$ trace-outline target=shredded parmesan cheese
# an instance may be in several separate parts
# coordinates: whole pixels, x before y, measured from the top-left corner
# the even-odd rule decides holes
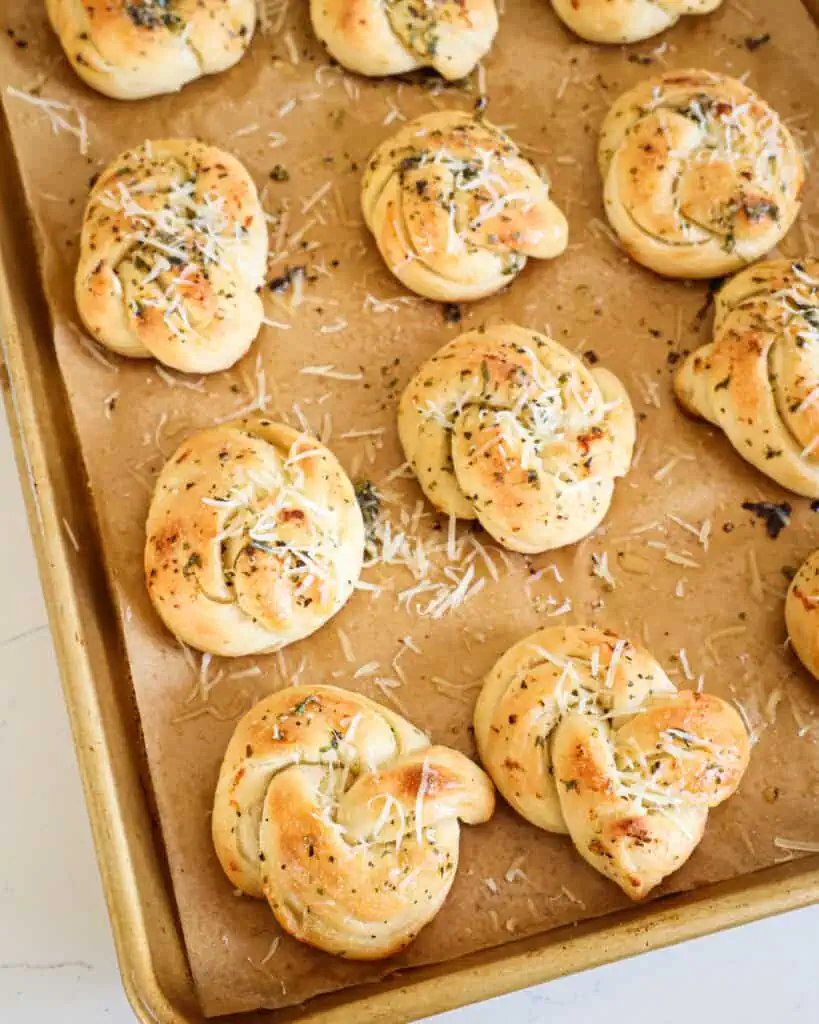
[[[819,853],[819,841],[792,839],[776,836],[772,842],[777,848],[793,852]]]
[[[78,141],[80,153],[86,156],[88,152],[88,135],[87,120],[84,114],[76,107],[57,100],[49,100],[15,88],[8,85],[6,92],[11,96],[28,103],[32,106],[41,110],[47,115],[51,124],[52,131],[55,135],[61,132],[66,132],[76,137]],[[71,113],[74,117],[76,124],[72,124],[67,117]]]
[[[85,335],[77,325],[70,323],[68,326],[80,346],[92,359],[111,372],[119,372],[119,367],[110,361],[98,345]]]
[[[360,372],[344,372],[336,370],[333,364],[325,364],[327,365],[308,366],[302,367],[300,371],[301,375],[307,375],[342,381],[358,381],[363,379],[363,374]]]
[[[284,43],[287,50],[290,61],[293,65],[298,65],[300,61],[298,49],[294,40],[291,32],[287,31],[282,37]]]
[[[592,574],[602,580],[608,589],[612,591],[616,588],[616,581],[610,571],[608,563],[608,553],[604,552],[599,555],[592,553]]]
[[[62,520],[62,524],[68,538],[76,553],[79,553],[81,549],[75,534],[70,525],[67,519],[63,516]]]
[[[336,631],[341,649],[346,661],[349,663],[355,663],[355,655],[352,645],[346,632],[337,627]]]
[[[282,938],[278,936],[273,939],[267,952],[260,962],[261,965],[268,963],[276,953],[279,947]]]

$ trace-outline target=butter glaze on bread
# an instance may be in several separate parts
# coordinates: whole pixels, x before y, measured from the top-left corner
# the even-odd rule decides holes
[[[262,417],[252,417],[200,431],[187,439],[165,465],[157,481],[148,516],[145,567],[148,590],[155,607],[168,629],[189,646],[218,655],[236,656],[274,651],[314,633],[347,602],[359,577],[363,561],[364,527],[353,486],[333,454],[315,439]]]
[[[797,261],[782,259],[758,263],[731,278],[716,294],[714,340],[688,356],[677,372],[674,382],[675,394],[685,409],[719,427],[742,458],[785,488],[806,497],[819,498],[819,260],[809,257]]]
[[[418,368],[401,397],[398,414],[399,435],[406,455],[429,501],[444,514],[464,519],[475,519],[501,544],[514,551],[534,553],[564,546],[583,538],[603,520],[612,500],[615,480],[629,469],[635,440],[635,418],[627,393],[617,377],[602,368],[589,369],[567,349],[539,333],[506,323],[468,332],[451,341]]]
[[[310,13],[315,33],[333,58],[349,70],[368,76],[398,75],[424,67],[433,68],[446,79],[455,80],[466,77],[490,48],[499,24],[494,0],[311,0]]]
[[[557,14],[570,29],[587,41],[612,44],[632,43],[652,37],[675,25],[682,16],[710,13],[719,7],[723,0],[552,0],[552,5]]]
[[[250,710],[238,724],[225,754],[214,799],[212,834],[217,856],[233,886],[252,897],[266,898],[281,926],[297,939],[339,956],[360,960],[382,959],[404,949],[439,911],[457,875],[460,823],[477,824],[487,821],[494,811],[494,788],[485,773],[459,751],[431,744],[428,737],[395,712],[357,693],[330,686],[300,686],[273,693]]]
[[[257,291],[265,280],[268,232],[255,185],[240,161],[224,151],[194,140],[173,139],[147,142],[118,156],[102,173],[91,191],[85,211],[74,293],[81,319],[94,338],[113,352],[133,358],[154,358],[171,368],[190,373],[210,373],[228,368],[246,353],[260,329],[264,307]]]
[[[800,567],[790,584],[785,601],[785,617],[789,639],[795,652],[804,666],[815,678],[819,680],[819,549],[810,555]]]
[[[113,99],[134,100],[176,91],[195,79],[226,70],[239,61],[250,43],[256,23],[256,5],[254,0],[115,0],[46,0],[47,11],[52,25],[74,70],[89,86]]]
[[[549,197],[549,186],[506,134],[489,123],[459,111],[442,111],[423,116],[407,124],[377,147],[369,159],[362,185],[361,203],[365,220],[389,269],[410,289],[429,299],[454,302],[484,298],[510,283],[530,258],[551,259],[565,251],[569,230],[564,216]]]
[[[734,793],[749,761],[750,741],[737,711],[715,695],[677,690],[649,652],[610,631],[584,626],[544,628],[514,645],[499,659],[485,680],[474,711],[475,736],[481,760],[503,796],[519,814],[540,828],[569,835],[579,853],[591,866],[613,880],[633,899],[640,899],[686,861],[702,838],[709,810]]]
[[[639,263],[667,277],[702,278],[728,274],[763,256],[784,237],[798,214],[804,180],[803,160],[787,127],[760,97],[736,79],[704,70],[679,70],[648,78],[618,98],[603,121],[599,145],[599,166],[604,185],[604,206],[610,223],[626,251]]]

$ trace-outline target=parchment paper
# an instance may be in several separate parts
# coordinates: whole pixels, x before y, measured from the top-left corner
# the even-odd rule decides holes
[[[231,72],[190,85],[181,94],[127,105],[95,95],[74,77],[47,25],[40,2],[8,0],[0,14],[0,76],[5,84],[69,104],[88,119],[88,155],[69,131],[53,134],[47,113],[3,92],[32,211],[55,330],[42,344],[56,344],[86,464],[112,590],[122,623],[170,868],[194,977],[206,1014],[287,1005],[409,965],[442,960],[621,907],[627,902],[615,886],[586,866],[567,839],[540,832],[501,806],[490,825],[463,830],[461,868],[444,910],[406,953],[383,965],[353,965],[283,939],[264,964],[279,930],[266,904],[236,897],[211,852],[209,814],[217,770],[235,718],[251,701],[291,680],[335,682],[383,698],[370,676],[351,677],[363,663],[378,661],[380,676],[396,678],[391,662],[407,634],[422,653],[400,656],[406,683],[392,691],[413,720],[439,741],[473,752],[469,726],[474,690],[447,689],[432,676],[461,687],[476,683],[508,645],[545,623],[594,621],[646,642],[682,686],[705,674],[705,689],[739,699],[760,737],[740,793],[713,813],[701,847],[657,896],[750,872],[785,856],[773,837],[819,840],[819,690],[784,647],[782,607],[787,567],[795,567],[819,542],[819,514],[745,465],[716,430],[684,418],[673,402],[669,380],[679,356],[710,337],[709,285],[665,282],[629,261],[606,237],[594,153],[598,127],[609,101],[642,77],[667,67],[701,66],[743,76],[783,115],[809,150],[817,140],[819,50],[815,28],[797,0],[782,0],[769,15],[766,0],[727,1],[714,16],[688,18],[662,37],[628,48],[586,46],[563,29],[544,0],[508,0],[497,41],[485,64],[490,116],[549,169],[555,199],[570,219],[570,251],[552,262],[532,263],[504,294],[457,310],[411,299],[384,268],[358,214],[359,169],[372,147],[399,121],[439,106],[470,107],[478,97],[477,76],[465,87],[445,88],[433,77],[368,83],[334,71],[310,32],[305,3],[291,3],[279,32],[258,33],[246,58]],[[166,456],[189,432],[252,402],[259,358],[271,412],[296,424],[300,412],[317,432],[332,417],[331,446],[351,473],[368,478],[411,511],[421,494],[414,482],[387,476],[402,463],[395,427],[395,398],[418,363],[456,334],[500,316],[542,330],[621,375],[640,415],[637,459],[600,531],[573,549],[534,558],[501,555],[481,534],[500,577],[458,609],[436,620],[406,611],[395,595],[414,581],[403,568],[371,569],[364,578],[385,585],[383,593],[357,592],[336,621],[284,654],[208,665],[208,681],[223,673],[204,706],[190,663],[151,610],[142,578],[143,529],[151,483]],[[289,329],[266,327],[241,366],[189,388],[168,385],[149,363],[110,359],[112,370],[90,356],[78,341],[72,285],[81,215],[90,177],[120,151],[147,138],[199,135],[238,154],[263,188],[272,231],[293,254],[270,267],[273,279],[295,266],[307,267],[304,304],[289,310],[292,287],[267,302],[268,316]],[[775,541],[742,501],[791,501],[792,520]],[[781,251],[802,254],[817,238],[815,177],[799,222]],[[362,380],[342,381],[300,374],[302,366],[329,364]],[[710,518],[713,529],[708,551],[667,513],[697,527]],[[592,573],[592,554],[607,554],[614,590]],[[428,542],[443,535],[431,514],[420,527]],[[345,661],[335,627],[348,635],[356,660]],[[328,181],[333,189],[304,213],[302,207]],[[659,543],[698,566],[672,565]],[[342,439],[342,433],[384,428],[380,436]],[[289,202],[289,224],[274,223]],[[260,675],[230,676],[257,665]],[[476,556],[476,579],[489,573]]]

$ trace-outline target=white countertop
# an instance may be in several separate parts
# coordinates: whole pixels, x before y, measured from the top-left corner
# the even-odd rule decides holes
[[[7,584],[0,589],[0,757],[0,819],[4,824],[0,853],[0,1021],[10,1024],[130,1022],[133,1018],[120,983],[26,519],[5,419],[0,415],[0,490],[5,496],[0,522],[0,559]],[[563,1024],[581,1024],[604,1019],[609,1024],[633,1021],[638,1014],[656,1024],[797,1024],[819,1020],[819,906],[534,988],[436,1018],[442,1024],[493,1024],[504,1017],[515,1024],[553,1020]]]

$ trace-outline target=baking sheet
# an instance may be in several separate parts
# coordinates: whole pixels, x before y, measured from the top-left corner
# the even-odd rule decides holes
[[[88,155],[68,130],[53,136],[47,112],[4,94],[38,235],[57,346],[91,483],[114,595],[125,635],[157,801],[190,961],[206,1013],[297,1003],[320,991],[365,981],[398,966],[439,960],[626,905],[613,886],[585,867],[566,840],[539,832],[502,807],[490,825],[463,831],[461,870],[445,909],[406,954],[384,966],[346,964],[285,939],[263,964],[279,931],[265,905],[234,897],[211,852],[207,820],[218,764],[239,709],[297,674],[304,681],[336,681],[381,697],[370,676],[350,678],[360,665],[377,660],[388,677],[402,636],[411,635],[422,653],[401,656],[407,680],[393,695],[435,739],[472,751],[468,728],[473,684],[510,643],[543,623],[593,620],[647,640],[680,685],[687,666],[712,691],[739,698],[761,736],[740,793],[713,815],[703,845],[662,891],[677,891],[755,870],[783,856],[773,837],[816,839],[819,827],[818,691],[782,646],[784,573],[817,544],[816,515],[744,465],[714,430],[685,420],[672,403],[669,382],[676,356],[709,338],[708,286],[663,282],[625,260],[604,235],[594,157],[596,132],[608,101],[646,73],[697,64],[742,75],[787,118],[809,148],[817,131],[815,30],[795,0],[766,25],[763,2],[726,5],[715,17],[687,19],[668,35],[634,48],[605,50],[573,41],[541,0],[526,0],[507,13],[486,68],[491,118],[546,164],[571,228],[571,250],[552,264],[531,265],[504,295],[444,315],[441,306],[410,300],[381,264],[357,216],[358,168],[392,121],[443,106],[469,107],[477,97],[477,76],[468,89],[442,89],[435,78],[366,84],[331,70],[295,4],[278,33],[259,34],[247,59],[228,75],[198,83],[178,95],[125,106],[90,93],[72,76],[38,6],[14,0],[0,17],[4,29],[2,75],[9,84],[73,106],[58,113],[73,127],[80,111],[87,120]],[[620,486],[603,531],[572,550],[530,559],[501,555],[479,534],[500,575],[465,605],[435,621],[397,608],[395,593],[413,582],[403,569],[371,569],[364,578],[386,585],[380,596],[360,591],[334,623],[284,656],[209,665],[209,680],[225,669],[204,710],[189,663],[153,616],[140,572],[144,520],[152,478],[174,446],[191,430],[248,405],[256,396],[256,359],[260,353],[269,410],[295,423],[304,415],[317,431],[332,417],[331,445],[349,471],[366,476],[411,510],[421,494],[413,482],[386,478],[402,463],[394,426],[394,399],[416,365],[455,333],[502,316],[543,330],[621,374],[641,415],[638,465]],[[290,329],[267,328],[242,366],[192,389],[170,385],[148,363],[98,362],[78,341],[71,288],[82,207],[90,176],[122,149],[151,136],[196,134],[236,152],[263,186],[276,165],[287,168],[291,180],[267,185],[264,205],[275,216],[288,199],[292,256],[271,267],[272,278],[295,266],[307,267],[306,302],[292,311],[268,301],[268,315]],[[741,502],[791,500],[792,522],[774,542]],[[796,256],[816,239],[815,191],[810,188],[801,221],[781,249]],[[340,382],[301,374],[303,366],[328,364],[364,379]],[[714,531],[708,553],[668,513],[692,525],[711,519]],[[593,555],[607,552],[615,590],[590,573]],[[699,563],[698,569],[674,566],[651,540]],[[356,661],[345,662],[335,627],[349,635]],[[441,539],[432,516],[420,527],[429,544]],[[384,429],[383,436],[343,439],[342,433]],[[228,674],[258,665],[261,674],[232,680]],[[301,211],[329,180],[328,197]],[[656,521],[667,531],[631,532]]]

